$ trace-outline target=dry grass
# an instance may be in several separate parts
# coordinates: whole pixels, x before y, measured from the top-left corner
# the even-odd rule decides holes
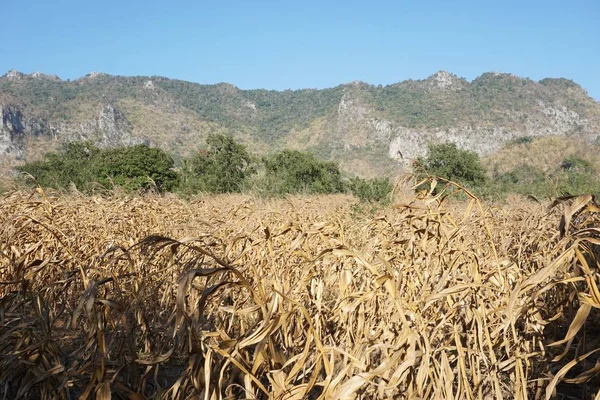
[[[597,313],[600,303],[597,281],[598,211],[591,198],[565,199],[550,210],[538,204],[515,201],[501,209],[482,205],[475,199],[462,203],[436,198],[412,199],[408,191],[397,191],[397,202],[372,217],[355,213],[352,198],[340,196],[266,201],[245,196],[213,196],[185,202],[173,197],[118,198],[64,197],[20,191],[0,199],[0,395],[4,398],[54,398],[203,399],[387,399],[419,398],[428,399],[547,398],[553,395],[596,398],[599,343]]]

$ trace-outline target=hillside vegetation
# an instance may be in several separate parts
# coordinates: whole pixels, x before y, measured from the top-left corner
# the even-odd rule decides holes
[[[255,152],[265,156],[287,148],[311,152],[323,159],[338,161],[344,171],[366,177],[395,174],[409,161],[424,155],[429,143],[453,141],[463,148],[485,156],[518,137],[560,135],[595,142],[600,131],[600,105],[575,83],[566,79],[547,79],[537,82],[509,74],[485,73],[471,82],[446,72],[441,71],[424,80],[410,80],[386,86],[374,86],[358,81],[330,88],[277,91],[239,89],[229,84],[204,85],[161,77],[128,77],[93,74],[74,81],[62,81],[54,77],[21,74],[14,71],[0,78],[0,155],[14,164],[20,160],[33,161],[67,141],[90,140],[102,147],[107,147],[145,143],[169,152],[177,160],[199,150],[209,134],[229,134]]]

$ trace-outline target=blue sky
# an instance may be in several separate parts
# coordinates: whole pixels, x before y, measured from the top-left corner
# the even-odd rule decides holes
[[[384,85],[408,79],[423,79],[439,70],[446,70],[471,80],[487,71],[507,72],[537,80],[547,77],[567,77],[582,85],[596,99],[600,101],[600,0],[556,1],[552,0],[490,1],[431,0],[413,1],[312,1],[255,0],[241,1],[161,1],[119,0],[92,1],[4,0],[2,5],[0,59],[0,74],[13,68],[26,73],[37,71],[56,74],[65,79],[74,79],[93,71],[122,75],[158,75],[202,83],[228,82],[243,88],[287,89],[329,87],[355,80]]]

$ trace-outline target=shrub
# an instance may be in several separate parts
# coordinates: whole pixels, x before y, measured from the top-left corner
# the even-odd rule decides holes
[[[392,184],[390,183],[389,179],[385,178],[364,179],[356,177],[349,180],[348,187],[353,195],[360,199],[361,202],[373,202],[388,203],[390,199],[390,194],[393,188]]]
[[[145,145],[137,145],[135,146],[104,150],[100,155],[96,173],[99,181],[109,188],[115,185],[119,186],[129,191],[143,191],[154,189],[160,192],[172,191],[178,183],[178,174],[173,170],[174,164],[172,157],[161,149],[149,147]]]
[[[19,172],[31,175],[35,180],[37,185],[59,189],[66,189],[72,184],[76,186],[79,190],[88,190],[93,182],[97,177],[95,170],[101,150],[91,142],[87,141],[85,142],[73,142],[64,144],[58,153],[47,153],[42,160],[24,164],[14,168]]]
[[[491,199],[502,199],[509,193],[524,195],[531,195],[535,197],[551,196],[555,191],[550,180],[548,179],[543,171],[535,167],[528,165],[521,165],[509,171],[495,176],[493,180],[486,181],[486,184],[477,188],[476,193],[481,196]]]
[[[80,190],[87,192],[92,192],[95,183],[99,183],[108,188],[112,188],[116,185],[132,191],[154,189],[162,192],[171,190],[177,185],[178,175],[173,169],[174,163],[170,155],[160,149],[152,148],[142,145],[112,149],[100,149],[90,142],[75,142],[66,144],[60,152],[46,154],[43,160],[26,164],[16,168],[20,172],[27,173],[35,178],[37,185],[59,189],[67,189],[72,183]]]
[[[563,162],[560,169],[550,172],[545,172],[538,168],[528,165],[521,165],[508,172],[496,176],[493,180],[487,181],[485,186],[477,188],[476,193],[481,196],[493,199],[503,198],[507,193],[512,193],[537,197],[555,197],[564,195],[595,194],[600,194],[600,180],[589,163],[576,157],[567,157]]]
[[[344,190],[344,186],[338,163],[321,161],[315,158],[315,156],[309,153],[292,150],[285,150],[268,157],[266,157],[262,160],[265,167],[265,179],[269,192],[275,194],[297,193],[322,194],[340,193]]]
[[[441,144],[430,144],[428,150],[428,154],[426,158],[418,158],[415,172],[422,175],[426,174],[431,175],[438,176],[445,179],[457,182],[470,187],[479,186],[486,182],[485,168],[481,165],[479,157],[475,152],[461,149],[459,149],[455,143],[443,143]]]
[[[576,155],[572,155],[567,157],[562,161],[561,165],[561,169],[568,171],[588,172],[592,172],[593,168],[590,162]]]
[[[230,136],[219,134],[210,134],[206,139],[207,148],[199,152],[184,163],[183,168],[184,180],[182,189],[187,192],[194,192],[203,191],[217,193],[240,192],[245,189],[249,176],[254,173],[253,158],[244,145],[238,143]]]
[[[570,195],[591,194],[600,194],[600,180],[596,174],[591,172],[581,172],[578,170],[569,170],[558,176],[560,177],[557,183],[557,190],[560,195],[566,194]]]
[[[514,139],[509,143],[514,144],[527,144],[532,143],[534,138],[530,136],[521,136]]]

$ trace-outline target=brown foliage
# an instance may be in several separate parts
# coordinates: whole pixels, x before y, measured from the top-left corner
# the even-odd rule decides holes
[[[562,199],[550,209],[523,201],[501,208],[483,205],[474,197],[465,203],[443,198],[447,193],[404,199],[370,217],[353,212],[352,199],[344,196],[298,197],[267,201],[239,195],[202,197],[188,202],[172,197],[58,197],[39,192],[15,192],[0,200],[0,395],[10,398],[170,398],[342,399],[437,398],[441,399],[536,398],[573,392],[576,383],[588,382],[588,396],[597,391],[598,328],[595,320],[600,303],[597,285],[599,214],[592,197]]]

